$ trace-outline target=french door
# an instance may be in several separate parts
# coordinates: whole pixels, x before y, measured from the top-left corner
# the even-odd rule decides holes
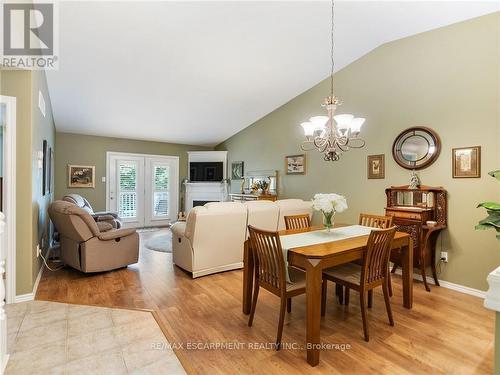
[[[179,182],[178,171],[179,157],[107,152],[107,209],[118,213],[123,222],[125,227],[146,227],[167,225],[172,221],[176,220],[178,212],[178,188]]]

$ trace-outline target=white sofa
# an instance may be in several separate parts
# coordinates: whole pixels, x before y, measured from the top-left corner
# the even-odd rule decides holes
[[[173,260],[174,264],[191,273],[193,278],[243,267],[243,255],[244,243],[248,236],[247,224],[261,229],[270,230],[280,230],[285,229],[284,216],[300,214],[307,214],[312,215],[312,202],[296,199],[286,199],[274,202],[268,201],[252,201],[244,203],[230,202],[220,202],[208,203],[204,206],[194,207],[189,213],[186,222],[177,222],[172,227],[172,238]]]

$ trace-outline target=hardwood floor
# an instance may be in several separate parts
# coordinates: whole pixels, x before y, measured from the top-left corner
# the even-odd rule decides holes
[[[93,275],[87,275],[69,268],[54,272],[44,270],[35,299],[112,307],[142,308],[156,311],[170,342],[185,345],[175,351],[187,372],[199,374],[248,374],[255,373],[278,374],[304,374],[308,373],[345,374],[492,374],[494,314],[483,307],[481,299],[438,287],[433,287],[431,293],[426,292],[420,282],[414,282],[414,307],[409,311],[402,306],[402,285],[399,276],[393,276],[394,296],[391,300],[394,316],[395,328],[388,325],[382,292],[374,292],[374,307],[367,312],[371,335],[368,343],[363,340],[359,306],[353,292],[349,307],[339,306],[333,298],[334,287],[329,288],[326,317],[321,320],[321,339],[324,344],[349,344],[350,349],[322,349],[320,364],[313,369],[306,362],[304,349],[297,347],[305,343],[305,297],[294,297],[292,313],[286,315],[282,343],[295,346],[277,352],[270,348],[249,349],[249,343],[256,347],[274,342],[278,322],[279,300],[266,291],[261,291],[252,329],[247,326],[247,316],[242,313],[242,271],[238,270],[195,279],[172,264],[172,255],[149,250],[141,246],[139,263],[125,269]],[[202,350],[187,348],[188,344],[222,343],[243,343],[241,350]],[[141,232],[141,244],[144,238],[161,232]]]

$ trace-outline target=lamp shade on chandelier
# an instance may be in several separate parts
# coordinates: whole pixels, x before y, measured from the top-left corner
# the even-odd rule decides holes
[[[334,1],[332,0],[331,7],[331,64],[330,87],[330,96],[326,98],[323,106],[327,111],[328,116],[313,116],[306,122],[301,123],[306,139],[302,143],[301,148],[305,151],[316,150],[324,154],[324,161],[338,161],[342,153],[347,151],[352,148],[361,148],[365,146],[365,141],[359,137],[365,118],[355,116],[351,114],[341,114],[335,115],[337,107],[342,104],[340,100],[334,96],[333,84],[334,64],[334,32]]]

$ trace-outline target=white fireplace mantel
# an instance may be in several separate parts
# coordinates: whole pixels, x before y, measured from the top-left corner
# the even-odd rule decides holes
[[[484,305],[486,308],[500,312],[500,266],[494,270],[488,275],[487,279],[489,286],[484,302]]]
[[[185,209],[187,214],[193,207],[193,201],[215,201],[219,202],[224,200],[224,185],[219,182],[196,182],[194,183],[185,183],[186,190],[186,200],[185,198],[186,205]]]

